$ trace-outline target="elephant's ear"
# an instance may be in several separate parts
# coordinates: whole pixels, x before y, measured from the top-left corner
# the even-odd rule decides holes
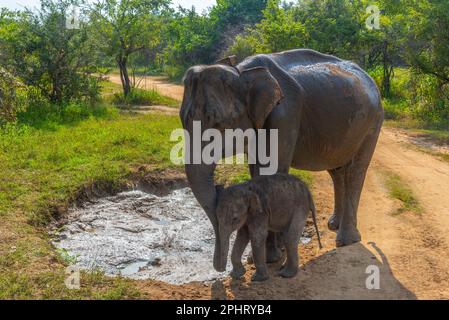
[[[277,106],[283,98],[283,94],[278,82],[271,74],[267,68],[261,67],[258,67],[246,70],[241,73],[240,78],[243,83],[243,87],[246,92],[246,101],[248,108],[248,112],[249,116],[252,121],[255,128],[260,129],[262,128],[268,116],[276,105]]]

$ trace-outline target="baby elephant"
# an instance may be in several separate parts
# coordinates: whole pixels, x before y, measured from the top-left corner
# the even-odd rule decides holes
[[[257,177],[248,182],[225,189],[221,186],[217,186],[218,198],[217,211],[216,211],[219,227],[219,252],[217,256],[220,260],[218,264],[222,272],[226,269],[230,237],[234,230],[238,231],[231,257],[233,268],[231,276],[237,279],[242,277],[246,272],[241,260],[243,253],[249,241],[251,241],[253,258],[256,268],[256,272],[253,277],[252,281],[264,281],[269,278],[266,262],[266,242],[268,231],[279,232],[286,248],[287,259],[279,274],[283,277],[290,278],[295,276],[298,271],[298,244],[304,229],[309,212],[311,212],[317,233],[319,244],[321,249],[321,242],[316,221],[316,212],[313,200],[309,190],[303,182],[293,176],[285,174],[279,174],[271,176],[263,176]]]

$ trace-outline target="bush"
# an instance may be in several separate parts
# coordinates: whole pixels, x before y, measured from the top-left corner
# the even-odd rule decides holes
[[[187,67],[179,65],[165,65],[163,68],[163,72],[167,75],[170,80],[176,82],[180,83],[187,69]]]
[[[236,38],[234,43],[230,48],[227,55],[234,55],[236,56],[238,61],[242,61],[243,60],[247,57],[254,55],[257,51],[256,37],[250,33],[251,34],[243,35],[238,35]]]
[[[86,102],[73,101],[68,103],[57,104],[49,102],[46,98],[41,95],[39,90],[33,87],[28,87],[24,96],[26,101],[25,107],[21,111],[17,113],[17,119],[20,124],[26,125],[37,128],[50,129],[54,129],[62,125],[66,125],[75,124],[83,120],[91,118],[114,118],[118,113],[116,108],[105,105],[97,104],[99,103],[93,104]]]
[[[410,100],[416,106],[413,111],[413,116],[426,122],[430,122],[438,124],[445,123],[449,123],[449,84],[442,83],[435,77],[431,75],[413,74],[411,79],[412,93]]]
[[[383,101],[383,105],[385,112],[385,118],[389,120],[401,120],[406,118],[410,116],[410,109],[407,100],[403,99],[384,99]]]
[[[0,68],[0,124],[7,122],[15,122],[17,113],[23,108],[23,97],[19,82],[7,72]]]

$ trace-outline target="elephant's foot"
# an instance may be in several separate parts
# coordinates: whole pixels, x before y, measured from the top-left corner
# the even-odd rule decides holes
[[[253,275],[252,280],[254,282],[261,282],[265,281],[269,279],[269,275],[267,271],[266,270],[262,271],[257,270],[255,274]]]
[[[336,245],[338,247],[342,247],[357,243],[361,241],[361,236],[358,230],[355,227],[350,230],[346,230],[340,229],[337,234]]]
[[[298,267],[290,267],[286,265],[284,266],[283,266],[279,272],[279,275],[284,278],[292,278],[296,276],[298,272]]]
[[[332,231],[337,232],[339,228],[340,218],[339,220],[338,216],[334,213],[330,218],[328,221],[328,229]]]
[[[236,280],[238,280],[242,278],[245,275],[246,271],[243,265],[239,266],[234,267],[231,273],[231,277]]]

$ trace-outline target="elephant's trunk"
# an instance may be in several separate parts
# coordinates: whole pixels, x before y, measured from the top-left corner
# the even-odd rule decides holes
[[[214,267],[217,271],[220,267],[219,263],[221,258],[220,247],[220,239],[216,214],[216,206],[217,196],[214,181],[214,173],[216,165],[198,164],[200,165],[186,165],[185,167],[188,180],[194,195],[202,207],[205,211],[213,226],[216,239],[215,243],[214,260]]]
[[[220,232],[220,240],[219,244],[220,252],[217,254],[215,254],[216,258],[218,256],[219,257],[219,261],[217,261],[218,268],[215,269],[220,272],[225,272],[226,270],[228,255],[230,238],[230,234],[227,230],[223,230],[223,228],[219,228]]]

